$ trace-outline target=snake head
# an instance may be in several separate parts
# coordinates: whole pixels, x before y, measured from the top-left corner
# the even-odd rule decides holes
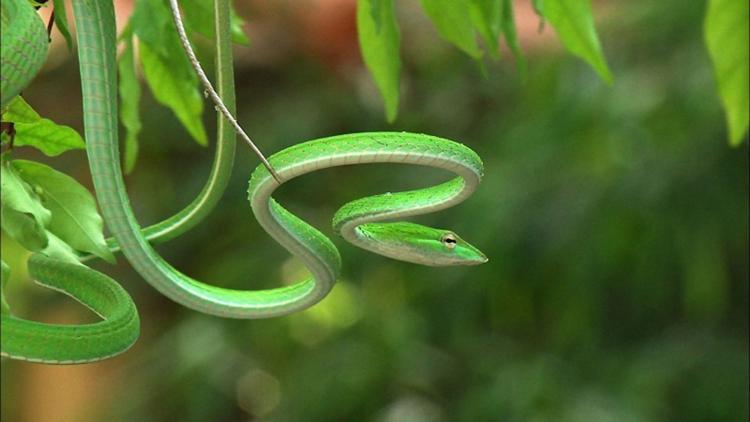
[[[417,224],[404,222],[378,223],[363,224],[356,228],[362,242],[357,242],[357,245],[382,255],[398,260],[431,266],[444,266],[477,265],[487,262],[488,258],[478,249],[464,240],[452,231],[443,229],[438,229]]]

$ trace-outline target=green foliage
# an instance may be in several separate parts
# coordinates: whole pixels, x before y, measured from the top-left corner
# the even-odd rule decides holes
[[[186,29],[188,33],[194,31],[208,38],[214,38],[213,5],[213,0],[184,0],[179,3],[184,12],[184,17]],[[233,6],[230,9],[231,28],[230,29],[233,42],[242,45],[249,45],[250,41],[243,28],[245,24],[244,20],[238,16]]]
[[[398,110],[399,94],[399,76],[401,64],[399,54],[400,34],[395,17],[393,0],[359,0],[357,4],[357,24],[360,47],[364,61],[374,78],[375,82],[384,98],[387,120],[391,123],[395,118]]]
[[[420,0],[425,11],[437,29],[442,38],[450,42],[471,57],[475,59],[481,58],[482,53],[476,42],[474,27],[469,10],[469,3],[464,1],[444,0]],[[491,17],[486,19],[481,20],[487,22]],[[474,15],[478,15],[476,8]]]
[[[517,60],[519,71],[522,77],[525,77],[526,71],[526,62],[518,40],[514,15],[512,0],[502,0],[501,25],[506,42]]]
[[[125,46],[118,60],[119,88],[122,109],[120,118],[125,128],[124,171],[129,174],[135,166],[138,153],[138,139],[141,128],[139,105],[141,95],[137,72],[141,67],[147,84],[157,101],[172,110],[177,118],[196,142],[201,145],[207,145],[208,139],[203,122],[204,104],[198,79],[183,52],[166,0],[137,0],[132,15],[119,39]],[[192,35],[199,34],[210,38],[214,37],[213,9],[210,0],[189,0],[180,2],[184,17],[187,32]],[[250,41],[243,29],[245,23],[231,7],[231,34],[234,42],[243,45],[248,45]],[[135,62],[136,46],[140,56],[140,63]]]
[[[30,213],[22,212],[7,206],[3,203],[1,207],[0,225],[5,233],[17,242],[27,250],[33,252],[42,250],[48,246],[49,242],[48,234],[43,225]]]
[[[54,14],[54,21],[55,25],[63,36],[66,42],[66,44],[69,50],[72,50],[73,44],[71,35],[68,26],[67,15],[65,3],[65,0],[53,0]]]
[[[0,203],[0,225],[3,231],[29,251],[38,251],[44,249],[48,244],[48,236],[44,228],[51,219],[51,212],[45,208],[37,194],[30,185],[24,182],[10,161],[3,156],[0,166],[0,192],[1,196]]]
[[[490,57],[497,59],[499,56],[499,40],[502,28],[501,3],[502,0],[471,0],[468,5],[470,16],[475,27],[481,36],[486,45],[486,49]]]
[[[147,44],[141,42],[139,51],[144,70],[144,76],[156,100],[172,109],[194,139],[201,145],[207,145],[207,135],[202,121],[203,99],[196,87],[197,80],[194,76],[190,77],[180,77],[175,75],[173,63],[158,54]]]
[[[8,209],[17,211],[31,216],[36,222],[39,227],[44,227],[48,225],[51,219],[51,212],[42,203],[36,191],[27,182],[23,180],[9,160],[3,156],[0,166],[0,192],[2,195],[2,205]]]
[[[51,218],[46,228],[62,242],[79,251],[92,253],[114,264],[114,257],[108,249],[102,233],[103,221],[97,210],[95,201],[91,193],[72,178],[45,165],[36,162],[24,160],[14,160],[13,164],[24,181],[33,186],[35,191],[41,200],[42,205],[51,212]]]
[[[171,18],[171,13],[165,0],[138,0],[129,24],[139,40],[139,49],[144,75],[149,87],[157,101],[171,109],[196,142],[202,145],[207,145],[207,135],[202,121],[203,99],[200,93],[198,80],[183,51]]]
[[[713,62],[720,97],[725,110],[730,144],[735,146],[739,145],[747,132],[750,115],[748,78],[750,74],[749,65],[750,59],[748,54],[749,20],[748,1],[742,0],[709,0],[704,23],[705,38],[709,54]]]
[[[345,247],[346,277],[323,303],[299,315],[251,324],[199,316],[168,302],[142,309],[159,341],[148,337],[123,363],[116,399],[90,411],[107,420],[195,419],[358,420],[362,418],[444,420],[747,420],[747,157],[712,141],[723,136],[706,78],[709,70],[692,35],[701,20],[692,2],[623,3],[621,18],[607,30],[621,41],[618,59],[622,73],[613,87],[593,86],[578,77],[579,67],[564,58],[536,56],[523,88],[496,74],[477,82],[470,66],[455,63],[455,57],[431,57],[430,68],[408,68],[419,107],[402,111],[403,129],[456,137],[477,146],[488,168],[486,179],[467,205],[435,217],[446,227],[455,227],[485,249],[492,265],[469,270],[423,268],[391,262]],[[356,98],[323,78],[288,84],[301,70],[315,76],[316,68],[257,70],[252,76],[270,87],[252,100],[264,105],[248,121],[272,150],[315,134],[358,130],[373,116],[357,112]],[[246,200],[229,197],[206,227],[170,250],[175,263],[202,277],[218,277],[245,289],[248,269],[262,273],[270,262],[285,262],[269,275],[295,273],[295,262],[274,248],[257,247],[264,234],[248,221]],[[710,1],[704,29],[734,145],[740,143],[746,128],[746,53],[736,51],[743,28],[722,11],[748,6]],[[2,163],[3,232],[28,248],[71,260],[75,251],[45,227],[56,216],[44,201],[46,189],[36,190],[7,160]],[[326,222],[333,205],[364,191],[382,191],[384,173],[373,170],[350,173],[346,169],[304,180],[283,193],[287,202]],[[133,201],[153,214],[171,212],[172,199],[183,199],[173,185],[198,185],[204,176],[196,172],[184,173],[184,162],[205,159],[199,152],[176,164],[165,146],[143,171],[162,190],[134,193]],[[562,29],[602,77],[609,75],[589,16],[567,17],[557,26],[548,15],[551,0],[535,2],[566,44]],[[385,99],[398,102],[398,70],[367,61],[365,45],[362,53]],[[473,2],[468,15],[490,56],[493,10],[482,7],[494,2]],[[12,387],[27,374],[23,366],[3,363],[3,412],[22,401]],[[510,0],[502,0],[500,32],[520,56]],[[371,0],[371,18],[363,23],[376,31],[389,24],[376,13],[379,1]],[[154,294],[129,271],[113,268],[144,294]],[[390,69],[388,95],[373,69]],[[417,177],[407,169],[400,170],[392,185]],[[163,132],[162,142],[173,149],[179,136]],[[325,114],[303,108],[312,97]],[[10,268],[2,262],[2,288],[7,284]],[[136,127],[132,109],[125,129]],[[163,130],[153,120],[145,132]],[[340,184],[353,173],[358,184]],[[239,165],[246,169],[256,164],[245,158]],[[320,186],[338,186],[317,196]],[[92,395],[79,400],[89,410]],[[331,391],[342,392],[338,400],[329,400]],[[230,188],[241,192],[244,180]]]
[[[115,259],[106,247],[102,232],[103,221],[96,211],[96,204],[90,193],[73,179],[44,165],[30,161],[10,160],[7,152],[2,159],[2,186],[0,190],[2,194],[2,231],[32,253],[37,251],[69,261],[79,262],[71,244],[82,251],[94,253],[112,263]],[[31,146],[49,156],[56,156],[66,151],[86,148],[83,140],[75,130],[42,117],[19,95],[8,106],[2,115],[3,121],[13,123],[15,131],[14,146]]]
[[[48,119],[40,117],[21,97],[17,97],[11,101],[3,115],[3,121],[14,123],[16,131],[14,145],[19,146],[31,146],[41,151],[48,156],[56,156],[64,152],[75,149],[85,149],[85,143],[79,134],[73,129],[64,125],[59,125]]]
[[[4,260],[0,260],[0,314],[7,314],[10,312],[10,308],[6,301],[4,292],[6,285],[10,278],[10,268]]]
[[[70,245],[48,230],[47,234],[49,241],[47,247],[42,250],[41,253],[51,258],[55,258],[67,262],[80,264],[80,260],[79,256]],[[111,260],[103,256],[101,257],[111,263],[114,263],[114,256]]]
[[[481,37],[489,57],[493,59],[499,59],[499,37],[503,35],[518,64],[518,70],[523,78],[526,73],[526,62],[518,40],[512,0],[474,0],[468,1],[436,0],[421,0],[422,7],[442,38],[451,43],[476,61],[484,55],[477,42],[477,34]],[[398,71],[400,67],[398,29],[392,4],[378,0],[359,0],[357,18],[361,50],[364,60],[373,77],[386,105],[386,115],[388,122],[394,122],[398,100]],[[535,0],[534,6],[555,28],[567,50],[587,61],[605,81],[612,83],[612,77],[601,49],[595,28],[589,0]],[[386,26],[385,30],[381,29],[382,21]]]
[[[120,115],[120,119],[125,129],[124,160],[123,164],[125,173],[129,173],[134,169],[137,158],[138,150],[138,136],[141,130],[141,123],[139,115],[139,103],[141,95],[141,91],[139,82],[136,73],[134,54],[134,45],[132,33],[129,29],[123,32],[122,38],[125,45],[118,61],[118,66],[120,103],[121,107]]]
[[[601,78],[610,83],[612,82],[612,76],[603,55],[595,27],[591,9],[590,0],[541,0],[536,3],[537,8],[555,29],[566,48],[573,54],[580,57],[591,65]]]
[[[103,234],[103,221],[96,208],[96,203],[92,195],[72,178],[45,165],[36,162],[24,160],[10,160],[3,154],[0,168],[2,185],[0,189],[1,225],[3,233],[30,252],[40,252],[50,257],[73,263],[79,263],[78,251],[92,253],[109,262],[114,264],[114,257],[107,247]],[[3,261],[3,290],[5,285],[10,268]],[[8,310],[3,291],[2,299],[3,313]]]

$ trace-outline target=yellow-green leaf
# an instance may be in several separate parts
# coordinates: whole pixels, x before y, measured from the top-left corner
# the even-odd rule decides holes
[[[14,146],[31,146],[41,151],[48,156],[56,156],[64,152],[75,149],[85,149],[85,144],[80,134],[69,126],[60,125],[48,119],[41,117],[18,95],[9,105],[3,116],[3,121],[14,122],[15,133]]]
[[[17,146],[31,146],[41,151],[48,156],[56,156],[64,152],[75,149],[85,149],[85,144],[81,136],[73,128],[63,125],[59,125],[48,119],[44,118],[33,124],[15,124],[15,128],[16,132],[14,144]]]
[[[357,7],[357,24],[360,46],[365,63],[373,77],[378,88],[384,100],[387,119],[390,123],[394,120],[397,114],[399,98],[399,77],[401,64],[399,55],[400,41],[400,35],[394,12],[393,0],[359,0]]]
[[[21,96],[17,96],[12,99],[3,113],[3,121],[18,123],[33,123],[41,119],[41,117]]]
[[[718,89],[725,112],[728,126],[729,140],[730,144],[735,146],[740,144],[748,129],[750,109],[749,104],[749,56],[748,52],[749,22],[748,14],[749,8],[747,0],[709,0],[704,25],[705,38],[709,54],[712,60],[718,85]]]

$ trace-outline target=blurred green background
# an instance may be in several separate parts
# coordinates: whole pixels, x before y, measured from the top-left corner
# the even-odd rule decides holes
[[[724,121],[701,32],[704,2],[662,1],[594,2],[601,39],[616,80],[608,87],[582,62],[562,52],[549,27],[539,36],[527,2],[517,2],[522,42],[528,56],[528,74],[521,79],[510,54],[488,66],[486,78],[476,64],[442,41],[415,6],[405,3],[401,11],[404,68],[400,116],[392,127],[385,124],[379,98],[358,57],[353,2],[317,0],[306,5],[255,1],[237,5],[250,22],[252,47],[236,49],[239,119],[267,154],[301,141],[340,133],[375,130],[403,130],[430,133],[467,143],[485,159],[486,178],[474,196],[455,208],[418,219],[421,223],[454,230],[488,254],[490,262],[479,267],[429,268],[388,260],[335,239],[344,259],[344,276],[327,299],[306,312],[273,320],[237,321],[205,316],[172,303],[149,286],[120,258],[117,266],[94,264],[121,282],[134,297],[142,317],[142,337],[128,353],[97,365],[59,367],[2,361],[2,419],[10,421],[241,421],[351,421],[530,421],[745,421],[748,417],[748,144],[728,148]],[[305,270],[255,224],[246,199],[247,178],[258,162],[248,148],[240,144],[233,181],[218,209],[198,229],[157,248],[178,268],[198,279],[227,286],[258,289],[298,279]],[[131,198],[143,226],[160,220],[190,201],[207,177],[213,151],[196,146],[173,116],[146,94],[142,107],[144,123],[139,161],[128,181]],[[365,195],[428,185],[447,176],[417,168],[379,165],[326,170],[295,181],[278,193],[280,202],[330,235],[330,218],[341,204]],[[41,115],[81,129],[80,89],[75,58],[58,43],[47,69],[24,94]],[[8,299],[20,315],[46,321],[88,321],[96,318],[67,298],[32,285],[21,269],[24,258],[17,246],[3,238],[4,254],[14,269]],[[46,161],[91,186],[84,154],[74,151],[52,161],[27,150],[17,155]]]

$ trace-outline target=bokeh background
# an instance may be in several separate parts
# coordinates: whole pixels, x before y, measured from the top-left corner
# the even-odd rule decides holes
[[[455,230],[490,256],[490,263],[474,268],[427,268],[389,260],[338,241],[344,261],[343,278],[325,301],[305,312],[273,320],[235,321],[206,316],[173,304],[150,287],[120,258],[117,266],[94,264],[121,282],[134,297],[142,317],[142,337],[128,353],[102,363],[67,368],[2,361],[2,419],[10,421],[257,421],[483,421],[487,420],[534,421],[745,421],[748,417],[748,146],[728,147],[723,117],[701,31],[704,2],[669,1],[594,2],[601,39],[616,80],[608,87],[585,64],[563,52],[549,25],[541,35],[528,1],[516,1],[521,41],[528,58],[528,73],[521,77],[509,52],[485,71],[439,38],[414,1],[398,2],[404,61],[401,110],[395,125],[386,125],[377,93],[358,55],[353,0],[266,1],[237,2],[239,13],[248,19],[252,46],[236,50],[239,120],[267,153],[316,137],[356,131],[397,130],[425,132],[461,141],[475,149],[485,161],[486,178],[474,196],[456,208],[417,219],[422,223]],[[262,288],[298,279],[305,270],[257,226],[246,202],[246,182],[257,161],[245,145],[239,145],[234,178],[221,205],[203,224],[180,238],[157,247],[171,263],[193,277],[224,286]],[[144,124],[139,161],[127,184],[141,224],[157,222],[191,201],[208,175],[213,150],[197,147],[171,113],[146,93],[142,103]],[[341,204],[364,195],[428,185],[445,178],[445,174],[395,166],[361,166],[323,171],[297,180],[280,191],[278,200],[330,235],[330,218]],[[47,69],[24,94],[43,116],[82,129],[77,62],[57,36]],[[34,286],[22,270],[24,257],[17,245],[3,238],[3,255],[15,270],[8,298],[16,313],[43,321],[91,322],[96,318],[67,298]],[[84,153],[73,151],[53,160],[21,149],[16,154],[49,162],[91,187]],[[130,1],[118,1],[121,23],[129,13]],[[206,125],[215,126],[213,116],[206,112]],[[207,41],[202,52],[211,67]]]

